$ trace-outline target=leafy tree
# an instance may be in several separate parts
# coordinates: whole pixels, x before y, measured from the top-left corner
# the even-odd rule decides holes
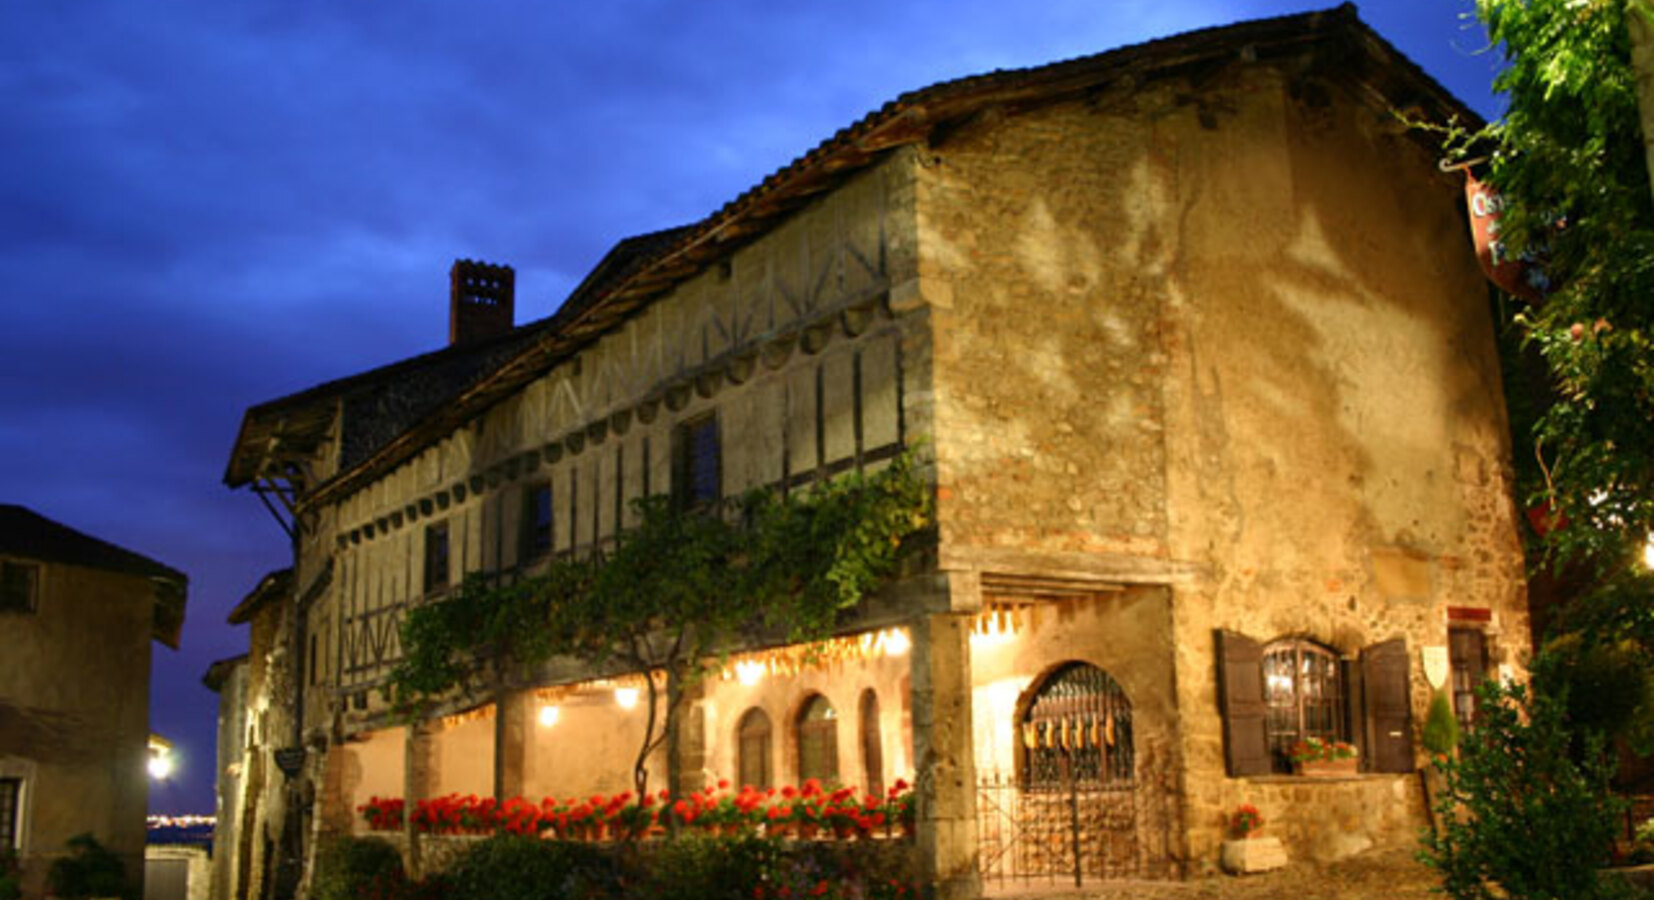
[[[1522,307],[1510,317],[1518,341],[1541,361],[1548,379],[1537,407],[1518,395],[1511,398],[1521,490],[1530,507],[1549,511],[1538,551],[1553,564],[1582,574],[1588,586],[1569,626],[1631,634],[1654,646],[1654,586],[1639,559],[1654,527],[1654,301],[1654,205],[1640,124],[1627,16],[1651,14],[1644,0],[1564,0],[1476,0],[1476,14],[1505,63],[1493,86],[1509,100],[1504,117],[1475,132],[1451,131],[1447,146],[1459,157],[1487,157],[1485,176],[1504,201],[1499,235],[1507,247],[1543,261],[1553,289],[1541,303]]]
[[[1458,900],[1490,900],[1495,897],[1585,900],[1623,896],[1623,883],[1598,877],[1618,827],[1623,805],[1608,789],[1615,765],[1601,733],[1588,730],[1583,746],[1575,746],[1579,734],[1567,722],[1565,692],[1552,694],[1542,680],[1534,690],[1488,682],[1479,691],[1482,720],[1462,741],[1458,758],[1440,758],[1447,789],[1436,805],[1440,830],[1424,833],[1422,859],[1442,873],[1444,893]]]

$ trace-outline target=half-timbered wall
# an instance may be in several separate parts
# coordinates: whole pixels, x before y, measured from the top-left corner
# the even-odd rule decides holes
[[[528,561],[519,558],[527,492],[542,483],[551,489],[553,554],[578,554],[606,548],[634,514],[632,500],[671,488],[674,427],[710,414],[717,418],[721,449],[720,493],[727,498],[761,486],[793,491],[840,472],[881,466],[898,453],[908,432],[903,407],[905,321],[889,312],[889,288],[911,264],[907,188],[899,156],[816,202],[764,237],[670,293],[473,421],[338,505],[330,615],[318,609],[317,622],[338,623],[329,669],[345,703],[356,712],[376,707],[383,699],[374,693],[399,655],[397,631],[402,609],[436,592],[423,583],[430,525],[447,525],[450,587],[472,572],[516,574]]]

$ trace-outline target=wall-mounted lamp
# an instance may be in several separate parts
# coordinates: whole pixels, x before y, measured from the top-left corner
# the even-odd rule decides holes
[[[538,724],[542,727],[548,728],[556,725],[560,718],[560,710],[557,705],[549,704],[545,704],[540,707],[538,713]]]
[[[630,687],[621,687],[615,689],[614,695],[616,702],[622,709],[629,710],[633,708],[637,705],[640,693],[639,689]]]

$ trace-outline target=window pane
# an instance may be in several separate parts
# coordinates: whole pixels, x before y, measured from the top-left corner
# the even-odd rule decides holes
[[[553,542],[552,494],[550,484],[540,484],[526,488],[524,506],[521,554],[523,560],[534,559],[549,552]]]
[[[32,564],[13,562],[0,563],[0,611],[33,612],[36,608],[39,566]]]
[[[0,778],[0,848],[16,849],[18,845],[18,819],[22,780],[14,778]]]
[[[447,523],[438,523],[427,527],[425,536],[424,583],[425,592],[429,593],[446,589],[449,584],[449,538]]]

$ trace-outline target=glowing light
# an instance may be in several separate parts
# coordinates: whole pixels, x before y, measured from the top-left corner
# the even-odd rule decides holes
[[[756,660],[743,660],[736,664],[735,669],[738,682],[744,686],[752,686],[758,683],[763,677],[765,673],[765,664]]]
[[[151,755],[147,764],[149,776],[153,779],[159,781],[166,779],[173,773],[174,765],[170,755],[166,753]]]
[[[906,630],[901,628],[894,628],[881,633],[880,638],[883,644],[884,652],[887,656],[903,656],[911,650],[911,641]]]
[[[560,716],[560,709],[557,705],[547,704],[540,707],[538,713],[538,724],[542,727],[550,727],[554,726],[558,723]]]
[[[1643,557],[1645,565],[1649,570],[1654,570],[1654,534],[1651,533],[1645,546]]]
[[[1001,609],[995,609],[982,612],[977,617],[972,629],[971,636],[973,647],[984,648],[999,646],[1010,642],[1018,635],[1017,621],[1011,613]]]
[[[616,702],[622,709],[629,710],[635,707],[639,701],[640,692],[638,688],[628,687],[615,688],[614,694]]]

